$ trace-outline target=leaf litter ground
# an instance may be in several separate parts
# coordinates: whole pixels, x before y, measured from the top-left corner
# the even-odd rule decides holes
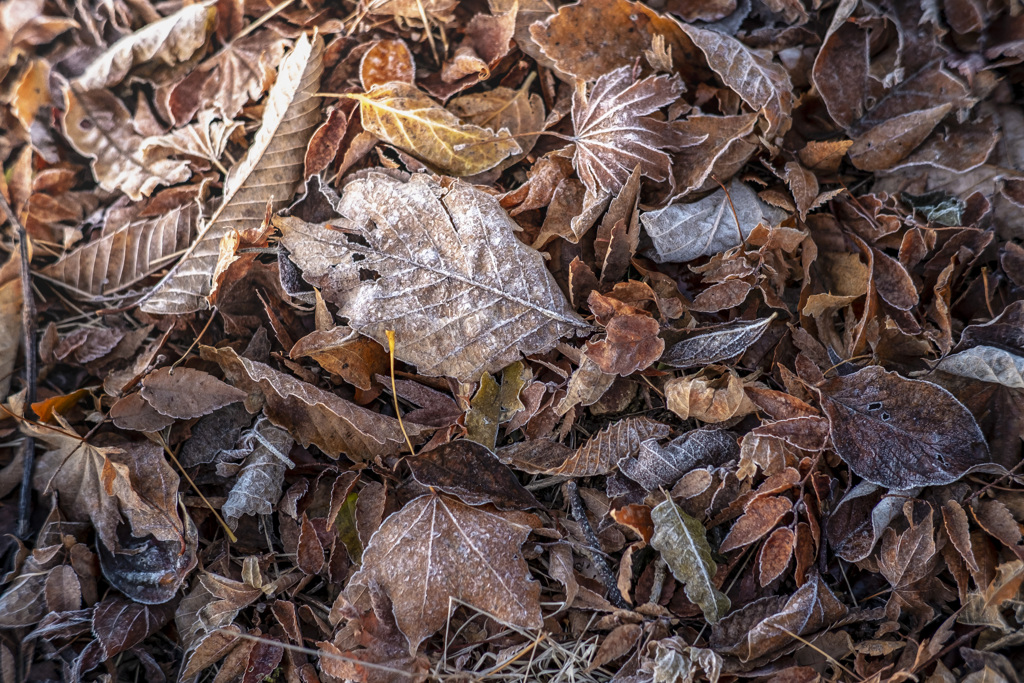
[[[178,3],[9,0],[0,10],[2,250],[0,307],[0,671],[2,681],[400,681],[433,680],[1020,682],[1024,571],[1024,128],[1020,7],[1009,0],[906,2],[540,0]]]

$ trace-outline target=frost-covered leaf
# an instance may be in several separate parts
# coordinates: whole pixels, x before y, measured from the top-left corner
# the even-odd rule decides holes
[[[645,176],[656,182],[671,178],[671,159],[665,149],[677,149],[687,143],[687,137],[670,123],[650,115],[659,109],[675,102],[684,89],[682,82],[677,76],[651,76],[634,81],[631,67],[623,67],[600,77],[589,91],[585,81],[577,81],[572,106],[575,147],[574,164],[578,174],[591,196],[602,197],[609,193],[618,194],[638,164]]]
[[[654,508],[651,513],[655,529],[651,542],[652,547],[659,550],[676,579],[683,583],[686,595],[690,600],[700,606],[708,622],[714,624],[723,618],[730,608],[730,601],[714,584],[713,579],[717,570],[706,535],[705,527],[696,519],[686,514],[671,499],[667,499]]]
[[[289,202],[302,178],[306,145],[319,122],[320,98],[314,96],[318,88],[322,70],[323,40],[318,35],[311,41],[303,34],[280,66],[277,79],[267,98],[262,124],[245,156],[230,172],[225,180],[223,198],[219,207],[200,229],[194,242],[181,259],[154,288],[141,307],[147,312],[161,314],[180,314],[208,308],[207,296],[212,290],[212,279],[219,255],[221,238],[230,232],[240,232],[260,228],[268,202],[275,211]]]
[[[929,382],[907,379],[876,366],[869,366],[849,375],[834,378],[817,387],[822,399],[822,407],[830,422],[834,447],[855,473],[873,483],[893,489],[946,484],[958,479],[975,467],[990,462],[989,452],[983,434],[971,413],[949,391]]]
[[[290,258],[302,269],[304,279],[322,290],[326,299],[336,304],[353,329],[386,345],[386,330],[396,331],[396,358],[415,365],[421,374],[450,376],[473,382],[485,372],[497,372],[523,355],[551,350],[560,338],[587,326],[571,309],[538,253],[515,239],[515,225],[494,198],[470,186],[456,182],[448,189],[422,174],[405,183],[375,172],[349,184],[339,206],[344,231],[291,218],[276,219],[282,243],[291,253]]]
[[[1024,356],[993,346],[979,345],[945,357],[938,362],[935,369],[952,374],[985,382],[996,383],[1014,389],[1024,389]]]
[[[552,470],[551,474],[578,477],[606,474],[613,471],[619,461],[632,457],[646,440],[667,437],[670,430],[668,426],[643,417],[634,417],[621,420],[611,425],[594,435],[557,469]]]
[[[84,298],[110,295],[128,288],[166,265],[168,257],[184,250],[191,242],[197,226],[199,211],[198,204],[190,203],[156,216],[133,218],[118,226],[112,226],[96,239],[78,247],[42,270],[44,274],[65,284],[75,296]]]
[[[623,457],[618,464],[622,473],[649,491],[654,491],[661,487],[670,487],[684,475],[692,470],[702,467],[723,465],[730,460],[738,459],[740,451],[735,434],[726,431],[714,429],[698,429],[690,431],[662,446],[653,439],[640,444],[637,457]]]
[[[191,419],[205,415],[225,406],[246,399],[245,393],[204,372],[185,367],[175,369],[161,368],[147,375],[142,381],[141,395],[152,407],[162,414],[177,419]]]
[[[654,259],[661,263],[684,263],[706,255],[710,256],[741,244],[741,232],[744,240],[759,223],[773,225],[784,216],[782,212],[764,203],[749,186],[735,179],[728,185],[728,197],[722,188],[693,204],[672,204],[663,209],[641,213],[641,222],[654,243],[655,251]]]
[[[507,130],[494,130],[464,122],[457,116],[435,102],[413,84],[398,81],[375,86],[367,94],[351,95],[359,102],[363,127],[371,133],[446,173],[456,176],[474,175],[495,167],[509,156],[520,154],[522,150]]]
[[[84,91],[110,87],[120,82],[133,67],[173,66],[187,60],[204,45],[214,26],[216,14],[215,6],[205,3],[185,6],[173,14],[153,23],[119,40],[94,60],[75,81],[76,86]]]
[[[758,340],[768,328],[775,316],[768,318],[731,324],[709,332],[695,335],[674,345],[663,354],[659,362],[677,368],[683,369],[714,364],[738,356]]]
[[[286,470],[294,465],[287,459],[294,440],[286,431],[265,424],[258,428],[259,436],[254,435],[254,448],[242,463],[221,511],[233,530],[243,515],[270,515],[280,498]]]
[[[409,639],[410,651],[414,652],[422,641],[443,627],[447,620],[452,599],[463,601],[504,623],[528,629],[541,628],[540,585],[532,579],[520,549],[531,530],[523,513],[502,513],[468,506],[448,496],[424,495],[408,503],[401,511],[390,516],[373,536],[363,553],[361,570],[352,578],[347,591],[354,598],[360,589],[374,582],[384,588],[393,603],[395,618],[400,629]]]

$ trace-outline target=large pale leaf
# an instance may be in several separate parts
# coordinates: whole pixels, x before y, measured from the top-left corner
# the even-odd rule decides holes
[[[588,94],[585,81],[577,81],[572,107],[576,149],[574,159],[577,172],[590,194],[597,197],[619,192],[638,164],[645,177],[661,182],[671,177],[671,159],[664,149],[676,149],[686,144],[687,137],[670,123],[648,116],[660,108],[675,102],[685,88],[677,76],[650,76],[634,82],[631,67],[622,67],[599,78]]]
[[[100,297],[121,291],[140,281],[166,264],[167,258],[187,248],[191,241],[199,214],[198,204],[186,204],[161,215],[130,220],[121,225],[106,231],[98,238],[77,248],[43,270],[44,274],[66,285],[74,295],[84,298]]]
[[[414,85],[396,81],[373,87],[368,93],[350,96],[359,101],[363,127],[371,133],[446,173],[456,176],[470,176],[493,168],[510,156],[520,154],[522,150],[506,129],[495,131],[465,122],[435,102]]]
[[[713,624],[719,621],[730,608],[730,600],[713,584],[713,578],[717,570],[703,525],[696,519],[686,514],[670,499],[666,499],[651,511],[655,529],[651,542],[652,547],[659,550],[676,579],[683,583],[686,595],[690,600],[700,606],[708,622]]]
[[[121,191],[137,202],[161,185],[172,185],[185,181],[190,175],[188,162],[143,154],[140,147],[144,138],[133,130],[130,113],[120,100],[107,90],[83,91],[73,84],[64,89],[66,104],[63,120],[65,135],[77,151],[92,159],[92,171],[101,188],[110,191]]]
[[[281,242],[291,253],[291,258],[303,271],[303,277],[334,303],[353,329],[386,345],[386,330],[396,331],[396,358],[415,365],[421,374],[449,376],[474,382],[485,372],[497,372],[523,355],[550,351],[561,337],[587,325],[574,313],[537,252],[518,241],[514,235],[515,225],[493,197],[461,182],[444,190],[437,181],[420,174],[405,183],[376,172],[349,183],[339,207],[345,229],[358,237],[352,240],[344,231],[287,217],[274,220],[282,232]]]
[[[979,345],[945,357],[936,365],[936,369],[952,374],[986,382],[997,383],[1013,389],[1024,389],[1024,357],[993,346]]]
[[[393,604],[396,623],[409,640],[410,651],[415,652],[421,642],[445,625],[453,600],[462,601],[504,623],[525,628],[540,628],[542,624],[538,583],[532,579],[520,549],[530,532],[529,516],[522,513],[503,513],[468,506],[449,496],[424,495],[408,503],[401,511],[390,516],[372,537],[362,556],[363,567],[351,580],[348,591],[352,597],[373,581],[385,589]]]
[[[163,67],[172,66],[187,60],[204,45],[215,24],[216,9],[213,5],[205,3],[185,6],[173,14],[149,25],[134,33],[124,37],[95,59],[75,81],[83,91],[109,87],[120,82],[133,67],[154,63]]]
[[[709,65],[729,88],[736,92],[753,110],[762,112],[769,124],[765,135],[770,138],[779,133],[784,133],[789,127],[789,118],[793,103],[793,87],[786,69],[763,58],[738,40],[726,34],[683,23],[681,27],[706,56]]]
[[[654,243],[656,261],[682,263],[707,255],[713,255],[739,245],[741,232],[744,240],[760,222],[773,223],[783,216],[782,212],[762,202],[751,188],[736,179],[728,185],[728,195],[721,189],[692,204],[674,204],[656,211],[646,212],[641,215],[641,222]]]
[[[225,180],[222,204],[201,229],[196,240],[178,263],[156,286],[142,306],[148,313],[179,314],[208,308],[206,297],[211,291],[213,274],[218,259],[221,239],[230,232],[241,232],[260,227],[268,202],[273,210],[280,209],[292,199],[296,187],[301,180],[307,143],[319,121],[320,99],[314,96],[318,88],[322,69],[323,40],[318,35],[311,41],[303,34],[281,64],[276,81],[267,98],[263,123],[245,157],[232,169]]]
[[[983,434],[971,413],[949,391],[929,382],[907,379],[876,366],[868,366],[852,374],[828,380],[817,387],[824,410],[831,424],[832,441],[837,452],[856,474],[873,483],[893,489],[948,484],[958,479],[975,467],[990,462],[989,452]]]

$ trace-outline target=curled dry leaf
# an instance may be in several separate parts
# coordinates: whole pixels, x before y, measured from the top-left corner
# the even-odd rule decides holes
[[[185,6],[174,13],[120,39],[93,61],[75,81],[75,85],[82,90],[92,90],[111,87],[122,81],[133,67],[144,65],[148,68],[155,66],[173,66],[187,60],[204,45],[214,26],[216,14],[216,7],[204,3]]]
[[[318,88],[322,70],[323,40],[318,35],[311,41],[303,34],[281,64],[276,81],[267,98],[262,124],[244,158],[229,172],[224,184],[224,195],[219,207],[200,229],[195,240],[179,261],[151,291],[142,306],[143,311],[156,314],[185,313],[209,307],[206,298],[212,289],[214,272],[219,258],[221,239],[230,232],[242,232],[260,228],[265,213],[252,207],[279,209],[290,201],[302,177],[306,145],[319,122],[320,98],[314,96]]]
[[[660,263],[683,262],[691,261],[701,256],[710,255],[725,251],[741,244],[759,223],[774,225],[784,215],[778,210],[762,202],[754,191],[738,180],[733,180],[728,187],[728,195],[721,189],[692,204],[672,204],[664,209],[646,212],[641,215],[641,222],[654,243],[655,251],[654,259]]]
[[[671,160],[665,149],[676,149],[687,144],[687,138],[673,124],[649,116],[659,109],[675,102],[685,87],[677,76],[651,76],[634,81],[631,68],[622,67],[600,77],[588,93],[586,81],[577,81],[572,104],[575,150],[573,163],[590,196],[597,197],[618,193],[638,165],[645,176],[657,182],[671,178]]]
[[[587,326],[572,310],[537,253],[514,238],[514,224],[494,198],[470,186],[457,183],[445,192],[438,183],[421,174],[404,183],[377,172],[349,184],[339,207],[345,226],[359,241],[327,225],[314,225],[292,218],[275,219],[292,259],[303,271],[303,279],[322,290],[326,299],[338,305],[355,330],[387,345],[385,330],[396,331],[396,358],[415,365],[422,375],[450,375],[464,381],[475,381],[485,372],[496,372],[526,354],[548,351],[562,336]]]
[[[259,436],[254,435],[256,444],[238,470],[226,501],[220,510],[232,529],[236,528],[239,519],[244,515],[270,515],[280,497],[286,470],[294,466],[287,456],[294,442],[288,432],[265,424],[256,426],[259,431]]]
[[[720,466],[731,460],[738,459],[739,447],[735,436],[729,432],[715,429],[692,430],[662,446],[652,439],[640,444],[637,458],[626,456],[619,460],[618,465],[622,473],[649,491],[671,487],[686,473],[701,467]]]
[[[410,502],[399,512],[389,517],[373,536],[363,554],[363,566],[352,578],[347,591],[355,602],[359,590],[374,581],[383,588],[393,603],[396,623],[409,640],[410,653],[414,653],[422,641],[443,627],[448,617],[452,599],[462,601],[504,623],[528,629],[541,628],[540,585],[531,578],[520,549],[531,529],[522,513],[500,513],[472,507],[448,496],[424,495]]]
[[[849,375],[834,378],[817,387],[824,411],[830,422],[833,442],[836,451],[856,474],[873,483],[897,490],[952,483],[974,468],[989,463],[989,452],[983,435],[971,413],[948,391],[930,382],[907,379],[876,366],[869,366]]]
[[[506,130],[493,131],[479,126],[465,123],[455,115],[435,102],[414,85],[397,81],[373,87],[367,94],[350,95],[359,102],[363,129],[450,175],[459,176],[475,175],[495,167],[509,156],[521,153],[521,148]]]
[[[162,414],[177,419],[190,419],[206,415],[226,405],[244,400],[247,395],[243,392],[204,372],[185,367],[175,368],[161,368],[147,375],[142,381],[141,396],[155,409]]]
[[[469,505],[480,505],[492,502],[500,510],[522,510],[542,507],[533,495],[523,487],[510,469],[499,461],[486,447],[472,441],[458,440],[406,459],[412,475],[421,485],[434,488],[457,497]]]
[[[743,381],[733,369],[720,366],[711,366],[692,376],[674,378],[665,385],[666,406],[683,420],[693,418],[710,423],[720,423],[730,419],[755,412],[756,408],[746,395],[743,388]]]
[[[150,194],[159,186],[181,183],[189,178],[188,162],[144,155],[141,148],[144,138],[132,129],[131,115],[122,102],[107,90],[83,91],[73,85],[64,90],[66,106],[63,118],[64,132],[74,148],[83,155],[92,159],[92,171],[101,188],[110,191],[121,191],[137,202]]]
[[[683,583],[687,598],[701,607],[707,621],[712,624],[719,622],[730,609],[730,601],[714,584],[713,579],[717,570],[703,525],[697,520],[683,512],[671,499],[666,499],[652,510],[655,533],[651,540],[652,547],[659,550],[676,579]]]
[[[713,628],[710,643],[715,652],[737,656],[743,663],[752,661],[786,648],[798,648],[802,644],[792,636],[807,636],[829,627],[847,614],[848,610],[819,576],[816,575],[788,598],[783,596],[762,598],[751,603],[730,615]]]

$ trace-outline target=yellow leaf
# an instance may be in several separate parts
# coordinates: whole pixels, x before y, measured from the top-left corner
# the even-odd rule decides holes
[[[490,130],[466,123],[431,99],[416,87],[407,83],[393,82],[373,87],[367,94],[350,95],[360,103],[363,128],[385,141],[417,157],[440,170],[453,176],[468,176],[492,169],[509,156],[520,153],[521,149],[506,129],[495,133]]]

